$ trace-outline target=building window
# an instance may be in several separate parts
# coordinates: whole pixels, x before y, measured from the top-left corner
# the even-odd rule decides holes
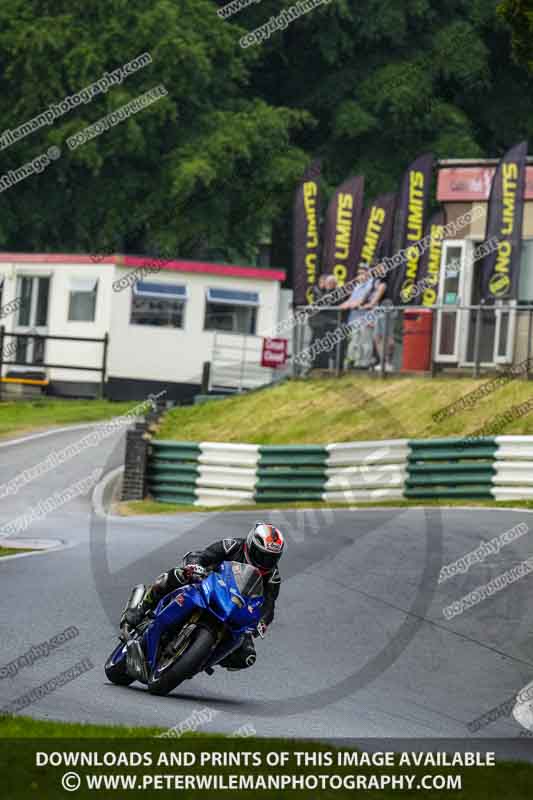
[[[526,239],[522,241],[521,260],[519,285],[518,292],[518,300],[524,302],[533,303],[533,239]]]
[[[222,331],[230,333],[237,333],[247,335],[255,335],[256,331],[257,311],[259,304],[259,294],[255,292],[221,289],[208,289],[207,294],[205,320],[205,329]]]
[[[157,282],[137,281],[133,288],[130,324],[148,325],[163,327],[184,328],[184,313],[187,296],[187,291],[185,286]]]
[[[97,294],[98,279],[94,278],[72,278],[70,281],[68,320],[73,321],[94,322],[95,318]]]

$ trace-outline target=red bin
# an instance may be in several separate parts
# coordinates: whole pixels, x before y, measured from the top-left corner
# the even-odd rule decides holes
[[[432,326],[433,310],[425,308],[408,308],[404,310],[403,321],[403,350],[401,371],[429,371],[431,367],[432,341]]]

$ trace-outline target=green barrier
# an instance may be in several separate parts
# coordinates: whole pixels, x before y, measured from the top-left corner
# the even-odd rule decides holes
[[[328,453],[325,447],[320,445],[282,445],[278,446],[260,446],[259,451],[259,459],[257,467],[257,482],[255,496],[256,502],[269,502],[312,501],[321,500],[327,480],[326,469]]]
[[[320,479],[327,480],[327,475],[326,468],[318,468],[303,466],[282,467],[270,466],[264,467],[260,467],[255,471],[258,479],[275,477],[278,478],[290,479],[296,477],[303,477],[313,479]]]
[[[408,498],[431,498],[436,499],[450,497],[481,498],[492,498],[492,481],[496,470],[494,464],[498,446],[493,436],[476,439],[457,438],[430,440],[414,440],[408,442],[410,450],[407,460],[407,478],[405,482],[404,496]]]
[[[152,473],[156,474],[163,471],[168,472],[173,472],[177,473],[184,472],[199,472],[198,462],[187,462],[183,463],[151,458],[149,462],[149,469]]]
[[[473,439],[465,438],[452,438],[424,440],[409,440],[407,443],[412,450],[429,446],[433,449],[443,447],[447,449],[453,447],[460,447],[482,445],[491,445],[497,448],[497,445],[494,437],[481,437]]]
[[[149,493],[156,501],[164,503],[175,503],[185,505],[195,504],[196,496],[195,490],[199,472],[199,457],[201,453],[201,447],[196,443],[153,440],[151,446],[148,463],[147,483]]]
[[[174,485],[178,486],[183,485],[189,485],[194,487],[196,484],[197,473],[188,473],[190,474],[178,475],[173,474],[167,475],[165,474],[152,478],[149,474],[148,479],[148,484],[156,489],[162,485]]]
[[[450,464],[445,463],[436,465],[433,463],[409,463],[409,473],[413,475],[429,473],[433,474],[436,469],[440,473],[449,472],[455,474],[463,472],[482,471],[487,471],[494,475],[496,471],[493,461],[473,461],[469,463],[459,463],[455,462]]]
[[[408,454],[408,462],[421,461],[452,461],[456,459],[470,459],[489,458],[494,456],[497,450],[496,446],[492,447],[477,447],[458,449],[425,449],[420,448],[415,452]]]
[[[482,498],[494,499],[489,487],[476,489],[474,488],[457,488],[449,487],[436,490],[437,489],[408,488],[404,489],[404,496],[408,498],[428,498],[439,499],[447,497]]]
[[[275,454],[270,454],[261,455],[258,464],[259,468],[267,466],[318,466],[326,466],[327,457],[326,455],[298,453],[291,454],[285,453]]]
[[[285,492],[278,490],[265,490],[256,491],[254,499],[256,503],[272,502],[277,503],[307,501],[318,501],[322,500],[322,491],[300,491],[292,490]]]
[[[164,493],[165,494],[154,493],[153,498],[156,501],[162,503],[184,505],[194,505],[196,501],[196,496],[193,494],[186,494]]]
[[[316,489],[322,492],[324,485],[324,479],[311,479],[306,476],[303,476],[299,478],[292,478],[289,480],[286,479],[273,477],[269,478],[263,478],[258,481],[256,485],[257,490],[272,488],[282,488],[286,487],[288,491],[292,491],[294,489]]]
[[[444,475],[434,474],[430,476],[423,477],[409,478],[404,482],[407,487],[412,487],[428,485],[448,486],[452,485],[479,485],[483,486],[492,485],[491,481],[492,473],[484,473],[482,472],[469,475],[459,475],[452,477],[448,474]]]

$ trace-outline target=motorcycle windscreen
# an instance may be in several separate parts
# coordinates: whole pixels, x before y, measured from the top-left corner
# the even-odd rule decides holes
[[[238,562],[231,562],[231,567],[234,579],[240,594],[251,598],[256,597],[260,597],[264,594],[263,587],[263,580],[261,574],[256,568],[249,565]]]

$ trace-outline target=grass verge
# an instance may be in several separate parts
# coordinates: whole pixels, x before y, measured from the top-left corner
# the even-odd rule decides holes
[[[339,378],[313,378],[305,380],[289,380],[275,387],[240,396],[208,402],[202,405],[176,408],[165,414],[156,437],[169,440],[235,442],[258,444],[323,444],[348,441],[366,441],[401,438],[442,438],[467,435],[474,432],[514,405],[525,402],[532,396],[531,383],[521,379],[513,380],[484,397],[472,406],[438,423],[431,416],[485,383],[487,379],[394,377],[386,380],[364,376],[349,375]],[[526,415],[508,423],[498,433],[518,435],[531,433],[530,417]]]
[[[2,715],[0,719],[0,738],[123,738],[132,738],[151,737],[163,732],[166,728],[152,727],[136,727],[108,725],[98,725],[79,723],[72,723],[34,719],[26,716],[10,716]]]
[[[31,552],[34,550],[31,548],[8,548],[0,547],[0,558],[6,556],[21,553],[27,552]]]
[[[4,401],[0,403],[0,438],[11,437],[34,431],[51,427],[85,422],[90,423],[108,419],[130,411],[136,404],[132,402],[119,403],[103,400],[67,400],[43,398],[32,401]]]
[[[178,791],[185,797],[218,797],[227,793],[222,790],[205,794],[205,781],[215,776],[227,782],[230,775],[243,775],[246,788],[237,791],[243,800],[258,798],[258,790],[250,785],[250,780],[267,781],[270,774],[292,775],[303,783],[309,776],[335,776],[335,787],[260,791],[262,797],[313,797],[315,800],[327,800],[334,797],[344,800],[356,794],[388,800],[399,796],[429,800],[443,784],[421,784],[435,778],[440,781],[448,777],[454,780],[453,796],[471,800],[529,800],[533,783],[533,765],[527,762],[498,761],[495,766],[464,767],[460,766],[416,765],[413,755],[420,748],[404,746],[407,763],[396,754],[393,767],[364,763],[355,766],[353,759],[362,757],[349,746],[337,747],[316,740],[254,738],[241,740],[225,736],[190,735],[185,742],[153,738],[159,728],[135,728],[41,722],[22,717],[10,721],[0,718],[0,767],[5,795],[10,800],[26,800],[28,797],[65,798],[65,789],[60,786],[66,770],[66,756],[89,753],[89,766],[76,762],[75,773],[68,774],[78,781],[76,797],[89,798],[96,795],[96,786],[104,789],[104,797],[112,797],[111,791],[106,791],[105,779],[97,776],[108,776],[113,796],[160,797]],[[156,778],[162,775],[198,776],[198,788],[185,791],[172,785],[156,785]],[[236,754],[252,751],[255,755],[248,765],[242,756],[242,764],[229,761],[224,765],[221,753]],[[119,776],[126,776],[128,783],[125,788],[134,790],[117,793]],[[187,767],[172,759],[185,750],[189,757]],[[433,752],[452,751],[448,740],[446,746],[433,742]],[[412,788],[400,788],[397,782],[408,777]],[[272,762],[280,765],[279,754],[285,752],[287,758],[283,765],[272,768]],[[355,788],[354,779],[365,780],[364,788]],[[490,753],[490,739],[480,748]],[[277,755],[277,762],[269,761],[268,754]],[[339,786],[339,776],[348,782],[346,786]],[[99,759],[100,766],[91,766],[91,760]],[[128,753],[136,757],[130,766]],[[59,739],[68,739],[68,744],[55,742]],[[143,754],[151,754],[145,763]]]
[[[120,516],[184,513],[199,512],[197,513],[216,512],[273,510],[278,509],[283,510],[321,508],[343,509],[350,508],[366,508],[427,507],[431,506],[440,507],[507,508],[533,509],[533,501],[518,500],[514,501],[468,500],[468,498],[452,499],[439,500],[427,499],[412,499],[384,501],[340,503],[325,503],[317,501],[262,504],[248,504],[211,507],[160,503],[152,500],[134,501],[117,503],[113,507],[113,511]]]

